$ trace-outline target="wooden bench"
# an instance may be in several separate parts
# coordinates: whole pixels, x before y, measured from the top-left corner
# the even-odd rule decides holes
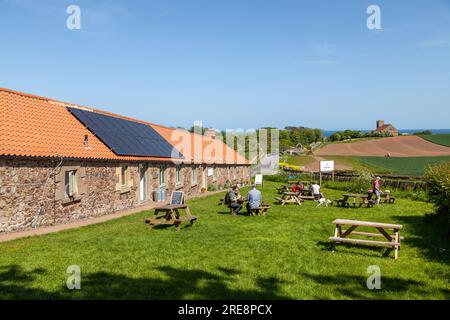
[[[362,206],[366,206],[367,208],[371,208],[375,205],[375,201],[371,200],[369,195],[361,194],[345,194],[342,199],[337,199],[332,202],[336,202],[338,207],[344,207],[348,208],[352,207],[356,208],[357,207],[361,208]]]
[[[283,194],[285,192],[289,190],[290,189],[286,186],[282,186],[278,188],[276,188],[276,189],[279,194]]]
[[[270,209],[270,205],[266,205],[262,204],[259,208],[250,209],[250,213],[252,216],[259,215],[266,215],[267,211]]]
[[[333,201],[333,203],[336,202],[337,206],[340,207],[347,207],[348,204],[349,206],[348,202],[345,201],[345,199],[337,199]]]
[[[296,204],[301,205],[303,201],[303,200],[300,199],[297,193],[289,192],[284,192],[282,197],[276,197],[275,200],[280,204],[283,206],[287,204]]]
[[[400,231],[403,227],[402,225],[373,222],[352,220],[337,219],[332,223],[336,225],[335,235],[328,240],[332,242],[333,250],[334,252],[336,248],[336,244],[345,243],[379,246],[388,248],[387,255],[394,249],[395,255],[395,259],[398,259],[398,252],[400,249],[402,237],[400,235]],[[380,241],[361,239],[347,238],[351,235],[354,235],[370,237],[383,237],[388,241]],[[378,229],[379,233],[363,232],[354,231],[359,227],[365,227]],[[393,234],[389,234],[387,230],[393,230]],[[344,225],[348,227],[348,230],[343,230]]]
[[[390,192],[386,192],[381,194],[381,202],[385,203],[386,204],[394,204],[396,200],[396,199]],[[373,192],[368,192],[368,198],[369,200],[373,198]]]
[[[185,222],[189,222],[191,226],[199,217],[191,215],[189,208],[186,204],[182,205],[167,205],[160,207],[155,208],[155,211],[153,216],[144,220],[146,221],[144,222],[149,223],[151,230],[154,226],[161,225],[174,225],[179,232],[180,228],[180,225]],[[180,215],[181,210],[185,210],[185,215]]]

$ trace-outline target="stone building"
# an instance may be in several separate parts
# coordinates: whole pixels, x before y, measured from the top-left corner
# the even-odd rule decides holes
[[[230,184],[248,182],[250,178],[250,168],[246,159],[214,137],[207,137],[116,115],[103,111],[0,88],[0,233],[24,230],[34,227],[61,224],[80,219],[104,215],[158,201],[154,191],[164,190],[169,198],[173,190],[183,190],[187,196],[193,196],[207,190],[219,190]],[[182,154],[183,158],[146,156],[118,155],[69,111],[69,107],[150,126],[163,139]]]
[[[399,134],[399,132],[397,128],[396,128],[391,124],[384,124],[386,123],[382,120],[378,120],[376,124],[376,129],[373,131],[379,133],[383,133],[390,136],[398,136]]]

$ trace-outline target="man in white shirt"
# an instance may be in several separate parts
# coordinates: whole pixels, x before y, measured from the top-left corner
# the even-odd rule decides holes
[[[321,198],[323,197],[322,193],[320,191],[321,188],[320,187],[317,183],[313,183],[311,187],[311,191],[314,197],[317,198],[315,197]]]

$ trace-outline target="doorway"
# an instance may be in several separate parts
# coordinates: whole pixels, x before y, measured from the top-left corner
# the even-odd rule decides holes
[[[148,180],[147,176],[148,168],[148,164],[146,163],[142,164],[141,163],[139,167],[140,179],[140,201],[142,202],[147,200],[148,198]]]

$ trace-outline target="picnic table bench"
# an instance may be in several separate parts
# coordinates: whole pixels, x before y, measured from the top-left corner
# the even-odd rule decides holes
[[[400,236],[400,231],[403,227],[402,225],[373,222],[352,220],[337,219],[332,222],[336,225],[334,237],[330,237],[329,239],[332,243],[334,252],[336,248],[336,244],[345,243],[369,245],[386,247],[388,248],[387,255],[393,250],[395,251],[395,259],[397,259],[403,237]],[[347,238],[351,235],[354,235],[370,237],[381,237],[386,239],[388,241],[378,241],[361,239]],[[377,229],[380,233],[364,232],[355,231],[354,230],[359,227],[368,227]],[[392,230],[394,234],[390,234],[387,230]],[[342,230],[346,225],[348,230]]]
[[[279,194],[283,194],[285,192],[289,191],[289,187],[285,185],[282,185],[284,186],[279,186],[281,187],[277,188],[276,189]]]
[[[369,208],[373,207],[374,203],[374,201],[369,199],[369,196],[366,194],[344,194],[342,199],[338,199],[333,201],[336,202],[338,207],[345,207],[350,208],[351,206],[355,207],[357,206],[361,207],[364,205]]]
[[[277,200],[279,204],[283,205],[288,204],[292,204],[290,203],[301,205],[301,202],[304,201],[300,199],[298,193],[292,192],[284,192],[282,198],[278,197],[274,199]]]
[[[394,204],[396,200],[396,198],[389,192],[383,192],[381,195],[381,200],[386,204]],[[368,194],[368,199],[371,200],[374,195],[373,192],[369,191]]]
[[[146,219],[146,221],[150,226],[152,228],[157,225],[174,225],[178,232],[180,229],[180,225],[185,222],[189,222],[191,226],[196,220],[197,222],[198,217],[191,215],[188,205],[184,204],[179,205],[167,205],[155,208],[154,215],[151,217]],[[184,215],[179,214],[181,210],[185,211]]]
[[[267,211],[270,209],[270,205],[265,204],[261,204],[259,208],[250,209],[250,214],[254,216],[257,215],[266,215]]]

